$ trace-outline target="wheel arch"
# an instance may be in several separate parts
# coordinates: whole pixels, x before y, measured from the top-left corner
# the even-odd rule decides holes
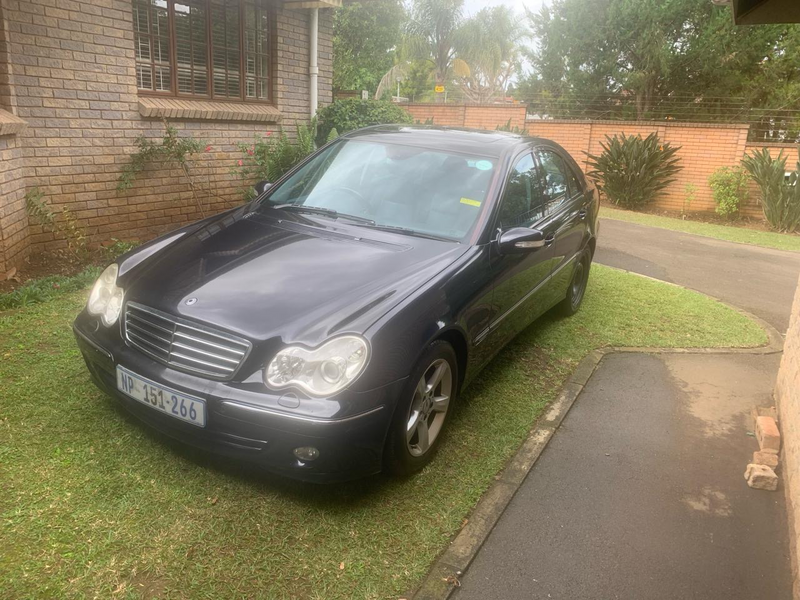
[[[465,377],[468,363],[469,349],[465,334],[457,328],[449,328],[438,333],[431,341],[444,341],[450,344],[454,349],[458,363],[458,390],[460,393]]]

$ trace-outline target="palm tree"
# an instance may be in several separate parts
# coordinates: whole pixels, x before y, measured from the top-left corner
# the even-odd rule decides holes
[[[512,10],[504,6],[485,8],[463,24],[455,34],[454,43],[455,50],[454,73],[466,98],[473,102],[485,103],[490,101],[500,93],[504,94],[510,79],[519,66],[520,44],[524,32]]]
[[[463,0],[413,0],[409,21],[406,27],[405,52],[409,58],[419,58],[431,62],[433,76],[437,86],[443,86],[451,74],[455,53],[454,45],[457,32],[463,22]],[[382,94],[393,86],[398,77],[405,77],[407,62],[400,62],[385,75],[378,88],[376,97],[380,98]],[[443,92],[436,92],[436,101],[443,101],[444,96]]]
[[[376,98],[393,89],[397,82],[408,77],[410,60],[423,60],[430,64],[431,73],[439,90],[448,82],[457,81],[466,99],[478,103],[490,102],[499,94],[504,93],[513,74],[519,68],[520,44],[525,33],[512,10],[503,6],[483,9],[473,17],[465,20],[462,13],[463,0],[413,0],[403,46],[398,53],[398,63],[384,76],[377,89]],[[436,91],[436,102],[444,101],[444,93]]]

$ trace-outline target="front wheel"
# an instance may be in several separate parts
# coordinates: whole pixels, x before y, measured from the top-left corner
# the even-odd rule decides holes
[[[577,313],[580,308],[584,298],[587,286],[592,260],[591,252],[589,248],[585,248],[578,256],[571,281],[566,296],[559,305],[559,311],[565,316],[571,316]]]
[[[415,367],[396,408],[387,442],[386,461],[388,470],[395,475],[407,475],[420,470],[431,461],[439,445],[453,405],[458,385],[457,362],[455,352],[449,342],[435,341],[428,346]]]

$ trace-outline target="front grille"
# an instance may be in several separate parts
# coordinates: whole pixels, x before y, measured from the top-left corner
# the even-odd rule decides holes
[[[180,319],[130,301],[126,306],[124,325],[125,337],[129,345],[162,362],[183,371],[199,374],[216,379],[231,379],[250,352],[251,345],[247,340]]]

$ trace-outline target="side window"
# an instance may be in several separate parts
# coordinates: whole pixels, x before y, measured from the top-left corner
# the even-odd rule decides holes
[[[568,197],[567,184],[567,169],[562,158],[552,151],[541,149],[537,149],[535,152],[541,168],[544,189],[543,198],[544,209],[546,214],[550,214],[558,210]]]
[[[507,229],[511,227],[528,227],[542,218],[544,214],[540,184],[538,173],[531,154],[527,154],[520,159],[512,171],[501,204],[498,221],[500,229]]]
[[[569,190],[569,194],[570,198],[572,198],[579,194],[583,193],[584,191],[580,178],[576,174],[572,167],[567,164],[567,173]]]

